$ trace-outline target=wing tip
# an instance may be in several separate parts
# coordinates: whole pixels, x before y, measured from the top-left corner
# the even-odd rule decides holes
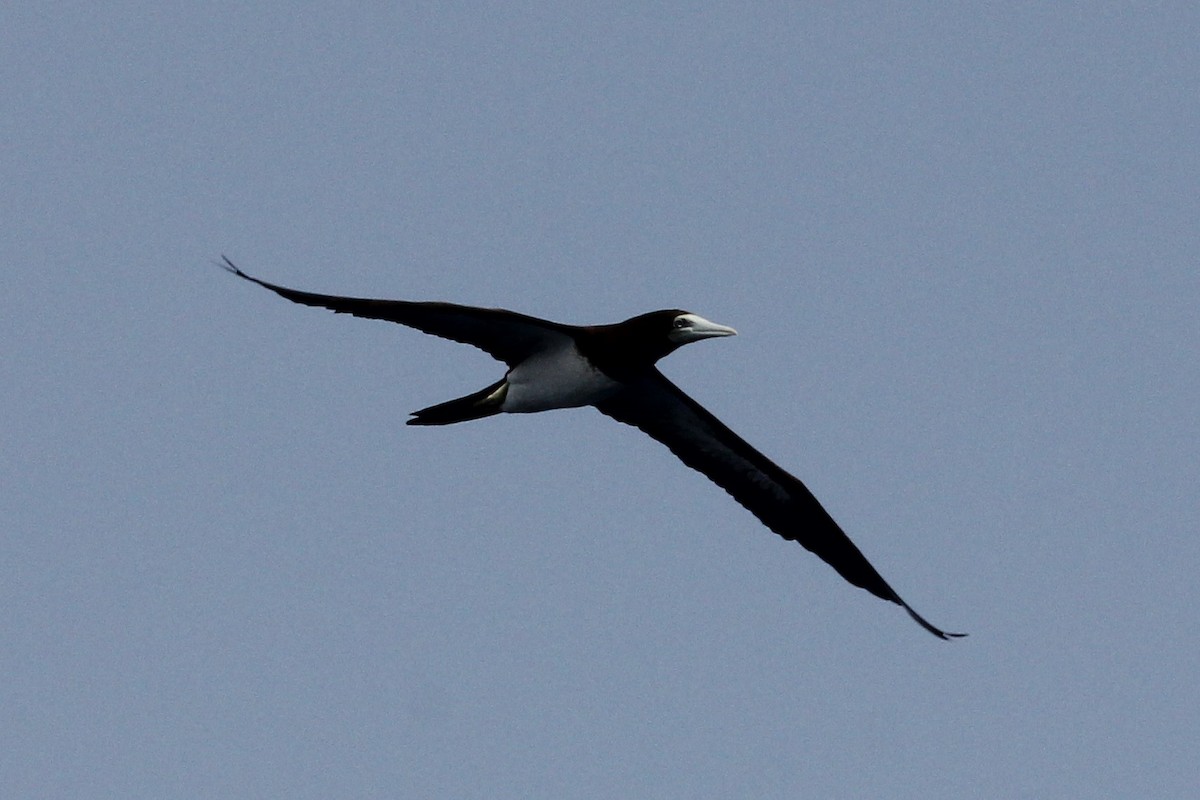
[[[244,272],[225,255],[221,253],[221,261],[214,263],[221,268],[230,273],[249,281],[255,282],[259,282],[258,280]]]
[[[969,634],[961,633],[948,632],[938,628],[930,623],[907,604],[901,600],[900,604],[914,620],[926,630],[941,640],[950,641],[954,639],[966,637]]]
[[[226,271],[238,277],[267,289],[294,302],[302,302],[296,299],[297,292],[268,282],[250,275],[242,270],[226,256],[222,253],[220,262],[213,262]]]

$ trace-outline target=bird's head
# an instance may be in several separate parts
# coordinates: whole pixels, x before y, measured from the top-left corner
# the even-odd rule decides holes
[[[640,349],[648,356],[651,364],[685,344],[709,338],[731,336],[737,334],[733,328],[712,322],[696,314],[678,309],[650,312],[622,323],[621,327],[629,332],[640,345]]]
[[[702,339],[735,335],[736,331],[732,328],[714,323],[690,312],[676,309],[649,312],[616,324],[590,327],[592,335],[584,344],[590,358],[610,375],[621,378],[641,372],[683,345]]]

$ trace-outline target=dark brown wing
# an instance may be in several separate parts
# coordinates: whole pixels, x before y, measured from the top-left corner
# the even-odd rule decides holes
[[[551,344],[561,337],[569,336],[572,327],[501,309],[488,309],[438,302],[419,302],[343,297],[305,292],[276,285],[246,274],[224,256],[222,267],[236,275],[270,290],[291,301],[360,317],[394,322],[437,336],[477,347],[510,367]]]
[[[964,635],[945,632],[930,624],[897,595],[801,481],[771,462],[658,372],[654,370],[597,406],[601,412],[617,420],[636,427],[668,447],[686,465],[706,475],[778,535],[797,542],[832,566],[845,580],[880,597],[900,605],[928,631],[943,639]]]

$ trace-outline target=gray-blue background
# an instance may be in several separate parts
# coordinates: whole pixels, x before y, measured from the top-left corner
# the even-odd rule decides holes
[[[359,4],[8,3],[1,12],[0,295],[0,793],[5,797],[763,797],[1191,797],[1200,783],[1198,569],[1200,16],[1193,4],[725,4]],[[946,645],[777,536],[653,441],[590,410],[499,418],[447,429],[404,428],[406,412],[485,386],[504,369],[476,351],[393,326],[295,307],[212,266],[222,251],[266,279],[315,291],[496,305],[574,323],[615,321],[652,308],[682,306],[739,329],[741,337],[691,346],[663,363],[666,374],[813,489],[900,593],[935,623],[972,636]]]

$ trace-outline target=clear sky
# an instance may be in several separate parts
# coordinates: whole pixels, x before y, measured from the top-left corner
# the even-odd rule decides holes
[[[1194,4],[726,4],[346,4],[6,3],[0,13],[0,243],[4,290],[0,295],[0,797],[227,797],[754,798],[1189,797],[1199,784],[1200,430],[1200,12]],[[934,623],[972,636],[942,643],[759,522],[652,440],[587,408],[424,429],[403,426],[408,412],[488,385],[504,368],[477,351],[401,328],[292,305],[213,266],[222,252],[263,278],[312,291],[501,306],[570,323],[612,322],[658,307],[686,307],[742,334],[687,347],[663,363],[665,373],[747,439],[807,483],[900,594]]]

